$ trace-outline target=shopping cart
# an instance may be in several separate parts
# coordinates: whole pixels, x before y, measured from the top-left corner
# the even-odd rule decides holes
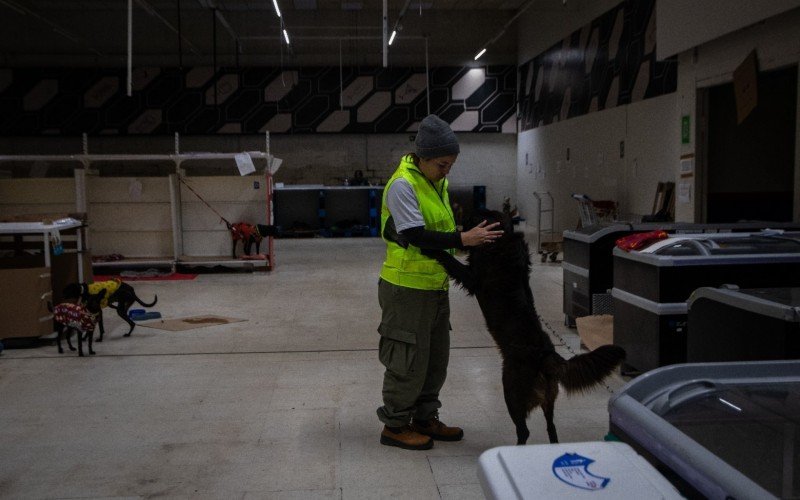
[[[593,200],[585,194],[573,193],[571,197],[579,202],[579,212],[580,218],[578,228],[595,225],[601,222],[610,222],[616,220],[617,214],[617,202],[610,200]]]
[[[541,262],[546,262],[547,258],[552,262],[556,262],[559,252],[562,252],[562,237],[554,230],[554,201],[552,195],[548,192],[541,193],[533,192],[534,196],[537,200],[538,210],[537,243],[539,248],[538,252],[541,256]],[[543,208],[543,198],[549,199],[549,208]],[[550,222],[544,227],[543,221],[546,217]]]

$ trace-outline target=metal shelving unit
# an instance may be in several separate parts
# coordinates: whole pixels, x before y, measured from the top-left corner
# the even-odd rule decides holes
[[[148,161],[173,162],[175,166],[175,173],[169,175],[169,182],[173,244],[173,256],[155,256],[94,263],[96,267],[153,266],[168,265],[174,270],[177,265],[218,265],[234,267],[253,267],[271,270],[275,265],[273,236],[264,237],[267,244],[266,260],[255,260],[235,259],[219,256],[193,256],[184,254],[182,236],[180,182],[190,162],[228,160],[235,162],[238,155],[246,154],[253,160],[258,159],[268,161],[263,175],[265,188],[265,222],[271,225],[273,218],[273,175],[281,162],[269,153],[269,133],[266,132],[266,150],[231,153],[201,152],[180,153],[180,136],[175,133],[175,152],[171,154],[89,154],[88,139],[84,133],[82,154],[44,155],[0,155],[0,162],[38,162],[77,163],[83,167],[74,169],[76,192],[76,211],[86,213],[88,205],[86,190],[86,170],[95,162],[127,162]]]

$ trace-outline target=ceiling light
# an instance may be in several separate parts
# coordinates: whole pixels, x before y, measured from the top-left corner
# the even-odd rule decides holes
[[[475,60],[479,59],[486,51],[486,48],[483,48],[482,50],[478,52],[474,59]]]
[[[291,44],[290,43],[290,42],[287,30],[285,29],[283,29],[283,34],[287,45]]]
[[[391,45],[396,36],[397,32],[396,30],[393,30],[389,40],[388,43],[388,45]]]
[[[280,19],[281,16],[281,13],[278,5],[277,0],[273,0],[273,4],[277,15]]]

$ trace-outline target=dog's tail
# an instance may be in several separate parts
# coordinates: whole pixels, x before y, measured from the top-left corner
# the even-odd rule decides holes
[[[588,353],[578,355],[566,361],[563,366],[559,382],[568,393],[577,393],[586,391],[601,383],[607,377],[620,365],[625,358],[625,351],[621,347],[613,345],[604,345]]]
[[[154,306],[157,302],[157,295],[154,296],[154,299],[152,303],[146,303],[142,301],[139,297],[134,294],[134,299],[141,305],[145,307],[150,307]]]

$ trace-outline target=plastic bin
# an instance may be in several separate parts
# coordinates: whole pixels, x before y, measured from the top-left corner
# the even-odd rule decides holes
[[[478,475],[486,499],[567,499],[574,498],[647,500],[682,498],[678,492],[657,470],[625,443],[617,442],[583,442],[575,443],[497,447],[486,451],[479,456]]]

